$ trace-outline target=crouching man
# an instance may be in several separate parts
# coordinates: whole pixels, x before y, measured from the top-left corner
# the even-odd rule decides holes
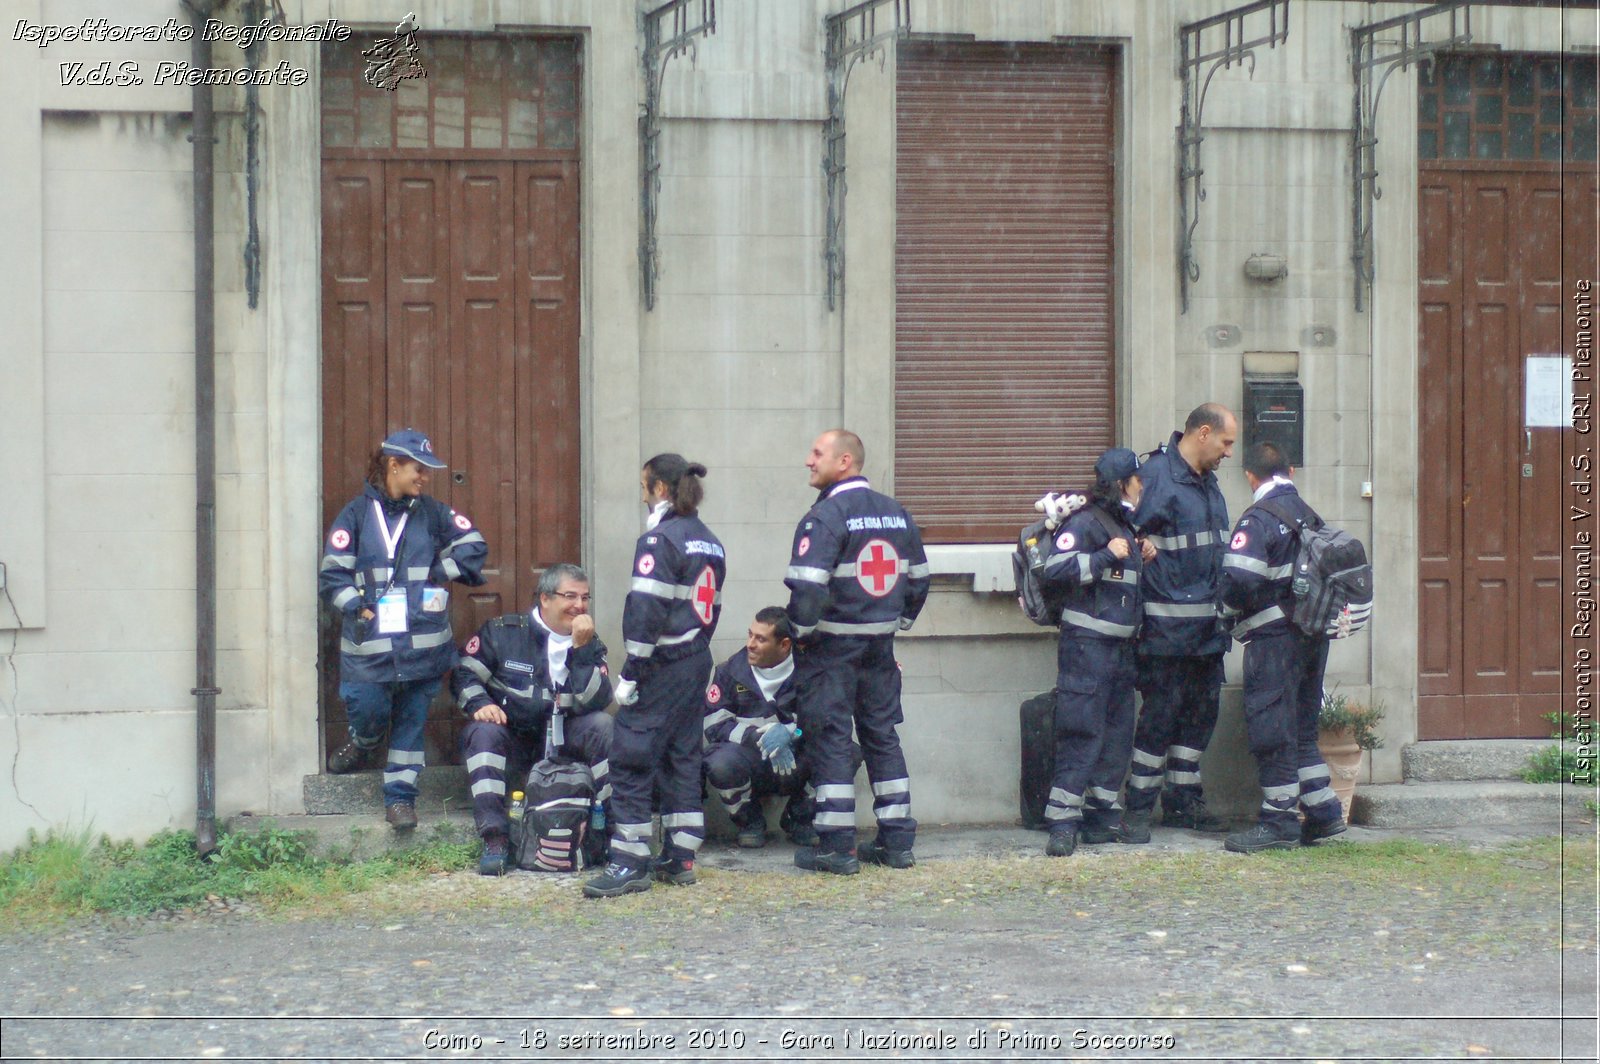
[[[503,875],[508,853],[507,777],[520,782],[534,763],[553,753],[586,761],[594,775],[597,809],[609,798],[608,765],[613,719],[604,711],[612,697],[604,644],[596,637],[588,577],[579,566],[563,563],[546,568],[539,581],[537,605],[527,614],[507,614],[489,621],[463,648],[462,659],[451,675],[451,689],[468,720],[460,738],[471,789],[476,827],[485,844],[478,871],[485,875]],[[590,832],[596,844],[604,844],[603,828]],[[603,855],[590,851],[591,862]]]
[[[818,838],[813,825],[815,807],[804,737],[794,737],[796,715],[792,629],[785,609],[769,606],[759,611],[748,630],[746,648],[720,664],[706,693],[705,737],[707,745],[705,769],[708,784],[719,794],[738,832],[737,844],[750,849],[766,845],[767,824],[760,800],[773,795],[789,796],[779,826],[796,845],[817,846]]]

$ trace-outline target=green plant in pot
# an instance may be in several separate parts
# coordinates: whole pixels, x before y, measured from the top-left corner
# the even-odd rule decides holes
[[[1382,739],[1376,730],[1386,714],[1381,700],[1369,706],[1352,700],[1346,694],[1325,691],[1319,713],[1319,748],[1330,772],[1331,787],[1340,800],[1344,816],[1349,819],[1356,780],[1360,772],[1365,751],[1382,747]]]

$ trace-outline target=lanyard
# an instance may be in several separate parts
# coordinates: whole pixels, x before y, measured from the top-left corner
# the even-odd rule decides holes
[[[376,521],[386,549],[389,566],[388,578],[385,586],[379,596],[381,599],[393,586],[396,573],[395,561],[399,544],[403,536],[409,516],[409,511],[402,514],[399,521],[391,534],[389,527],[381,506],[377,500],[373,500],[372,505]]]
[[[372,504],[376,520],[385,545],[388,559],[392,564],[395,560],[399,543],[403,535],[409,516],[409,511],[402,514],[398,523],[391,534],[390,530],[381,506],[375,499]]]

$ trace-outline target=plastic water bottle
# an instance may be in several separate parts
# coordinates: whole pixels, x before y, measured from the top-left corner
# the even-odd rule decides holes
[[[601,833],[605,831],[606,827],[606,815],[604,807],[597,801],[592,807],[590,825],[591,832]]]
[[[1029,538],[1026,543],[1030,569],[1038,569],[1042,568],[1044,560],[1038,547],[1038,542],[1037,538]]]
[[[1308,593],[1310,588],[1309,571],[1309,562],[1301,562],[1296,568],[1291,585],[1292,594],[1297,598],[1304,598]]]
[[[525,810],[525,795],[523,791],[512,791],[510,807],[508,813],[509,820],[519,821],[523,818]]]

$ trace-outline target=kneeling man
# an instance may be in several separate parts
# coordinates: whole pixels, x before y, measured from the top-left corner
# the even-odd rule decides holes
[[[802,846],[815,846],[819,840],[812,825],[815,804],[809,784],[809,765],[804,754],[805,739],[793,736],[796,717],[792,629],[785,609],[769,606],[758,613],[748,630],[746,647],[719,666],[707,691],[704,730],[707,746],[705,770],[708,783],[719,794],[738,830],[738,844],[749,849],[766,845],[767,826],[760,799],[774,794],[790,796],[779,824],[791,840]]]

